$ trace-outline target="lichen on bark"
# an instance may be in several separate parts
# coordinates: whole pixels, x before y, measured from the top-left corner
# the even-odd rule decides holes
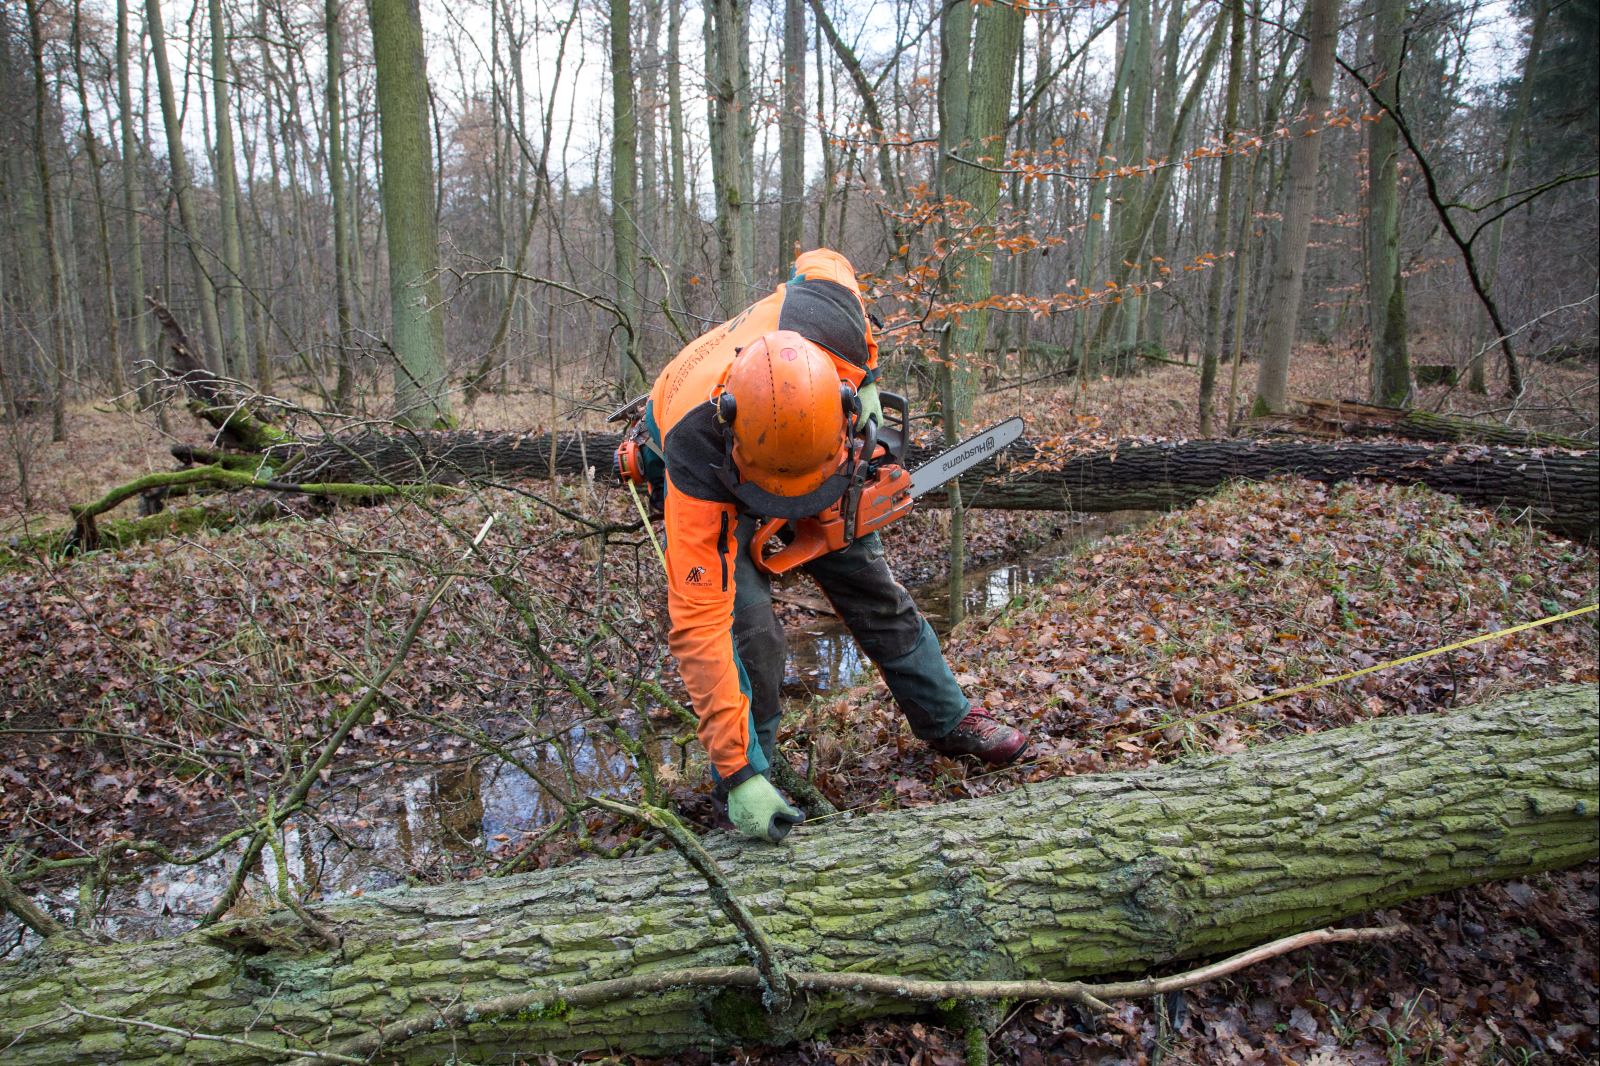
[[[1389,719],[1144,771],[1060,779],[1027,786],[1007,795],[800,828],[780,847],[719,837],[707,845],[792,971],[855,972],[963,980],[1067,979],[1219,954],[1439,891],[1581,862],[1597,855],[1597,698],[1592,686],[1561,686],[1450,714]],[[263,1061],[255,1051],[68,1016],[62,1006],[187,1029],[236,1034],[260,1014],[252,1039],[268,1041],[275,1025],[327,1047],[451,1003],[546,991],[560,1018],[543,1008],[426,1031],[381,1053],[382,1061],[435,1062],[455,1050],[465,1059],[603,1048],[649,1054],[747,1041],[758,1022],[774,1042],[919,1005],[861,994],[798,997],[784,1016],[762,1015],[753,991],[674,988],[613,1002],[583,1002],[580,989],[597,981],[747,961],[740,938],[678,856],[667,854],[476,882],[380,892],[322,907],[322,917],[343,940],[336,954],[303,937],[291,953],[241,921],[152,944],[85,945],[56,937],[26,958],[0,963],[0,1043],[13,1063]],[[267,920],[293,929],[287,913]]]

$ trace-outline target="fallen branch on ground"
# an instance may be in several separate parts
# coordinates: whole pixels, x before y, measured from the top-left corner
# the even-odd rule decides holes
[[[788,973],[791,991],[854,996],[868,995],[911,1002],[1027,1000],[1075,1002],[1093,1013],[1106,1014],[1112,1010],[1106,1000],[1152,997],[1190,988],[1291,952],[1316,945],[1392,938],[1408,931],[1404,924],[1372,928],[1316,930],[1279,939],[1209,965],[1167,977],[1128,982],[1101,983],[1034,981],[923,981],[860,973]],[[559,1002],[566,1010],[681,989],[763,988],[763,974],[753,966],[684,969],[584,985],[562,991]],[[546,1009],[551,1000],[547,991],[458,1004],[345,1042],[324,1056],[339,1061],[360,1061],[353,1056],[369,1056],[381,1049],[433,1030],[453,1028],[471,1021]],[[314,1060],[306,1057],[294,1066],[309,1066]]]
[[[1333,439],[1391,437],[1443,443],[1477,443],[1511,447],[1554,447],[1579,450],[1591,449],[1594,444],[1568,437],[1410,408],[1397,408],[1368,404],[1357,401],[1332,401],[1292,396],[1290,406],[1305,407],[1305,414],[1272,416],[1250,421],[1273,427],[1287,427],[1292,434]]]

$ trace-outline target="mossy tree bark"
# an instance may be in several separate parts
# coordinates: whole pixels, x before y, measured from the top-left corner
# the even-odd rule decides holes
[[[940,143],[951,153],[971,161],[984,160],[983,168],[967,166],[944,157],[939,164],[948,169],[946,193],[968,205],[956,228],[966,246],[954,253],[943,269],[952,277],[950,299],[965,305],[981,304],[992,296],[992,256],[997,235],[996,222],[1000,176],[994,169],[1003,158],[1013,76],[1023,35],[1023,14],[1017,7],[1001,4],[978,6],[970,16],[973,37],[967,52],[961,30],[943,39],[941,47],[953,50],[942,62],[967,68],[949,83],[950,94],[960,93],[963,81],[967,98],[964,108],[947,107],[947,121],[958,122],[953,130],[941,133]],[[957,409],[963,419],[971,413],[978,385],[978,363],[982,356],[989,321],[987,309],[972,309],[961,315],[952,337],[952,375]]]
[[[438,235],[429,122],[429,97],[420,11],[417,0],[374,0],[370,9],[381,140],[383,210],[388,254],[396,397],[399,419],[421,428],[453,424],[448,392]]]
[[[1055,779],[1000,796],[799,829],[780,847],[717,836],[709,847],[792,971],[856,972],[960,980],[1067,979],[1222,953],[1436,892],[1575,864],[1597,855],[1597,698],[1592,686],[1562,686],[1451,714],[1383,719],[1227,756],[1196,759],[1140,772]],[[787,1015],[767,1014],[748,991],[677,988],[610,1002],[568,1003],[562,993],[597,981],[742,962],[745,949],[699,880],[674,852],[612,863],[594,862],[506,879],[378,892],[321,908],[343,944],[333,952],[285,913],[148,944],[87,945],[58,935],[26,957],[0,964],[0,1023],[10,1063],[266,1062],[262,1052],[99,1020],[66,1010],[236,1036],[253,1023],[252,1041],[273,1046],[294,1033],[325,1049],[443,1005],[548,989],[539,1007],[429,1030],[379,1054],[382,1061],[497,1060],[507,1055],[599,1049],[653,1054],[806,1035],[857,1019],[917,1009],[900,998],[864,994],[799,996]]]

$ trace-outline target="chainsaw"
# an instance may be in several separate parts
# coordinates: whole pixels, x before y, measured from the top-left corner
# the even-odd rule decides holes
[[[762,519],[750,541],[752,561],[763,572],[775,577],[828,553],[839,550],[911,513],[914,499],[962,475],[1017,440],[1025,429],[1022,417],[1014,416],[971,436],[910,471],[905,468],[909,442],[909,403],[903,396],[883,391],[880,395],[883,411],[898,414],[898,425],[881,427],[872,418],[857,426],[846,467],[850,472],[849,483],[838,501],[817,515],[799,519]],[[613,462],[619,480],[643,485],[642,450],[647,447],[639,422],[647,396],[642,396],[610,416],[609,421],[632,421]],[[775,535],[788,542],[771,554],[764,553],[764,546]]]
[[[646,437],[643,423],[644,411],[651,395],[645,392],[608,416],[606,420],[608,424],[624,421],[629,422],[613,457],[613,474],[621,483],[648,488],[648,480],[644,471],[644,454],[646,449],[652,449]]]
[[[915,498],[954,479],[994,455],[1021,436],[1025,422],[1015,416],[974,435],[908,472],[905,459],[909,444],[908,405],[904,396],[880,392],[882,408],[899,414],[899,426],[879,428],[876,421],[869,419],[853,440],[850,484],[837,502],[818,515],[797,520],[765,519],[750,540],[752,560],[760,571],[775,577],[825,554],[848,547],[854,540],[879,530],[911,512]],[[792,533],[792,540],[770,555],[763,548],[774,535],[780,535],[787,525]]]

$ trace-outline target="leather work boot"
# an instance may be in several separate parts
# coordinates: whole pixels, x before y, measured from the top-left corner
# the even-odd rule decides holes
[[[1022,732],[995,719],[985,708],[973,707],[957,726],[943,737],[928,741],[930,748],[947,755],[972,755],[993,766],[1002,767],[1016,761],[1027,748],[1027,738]]]

